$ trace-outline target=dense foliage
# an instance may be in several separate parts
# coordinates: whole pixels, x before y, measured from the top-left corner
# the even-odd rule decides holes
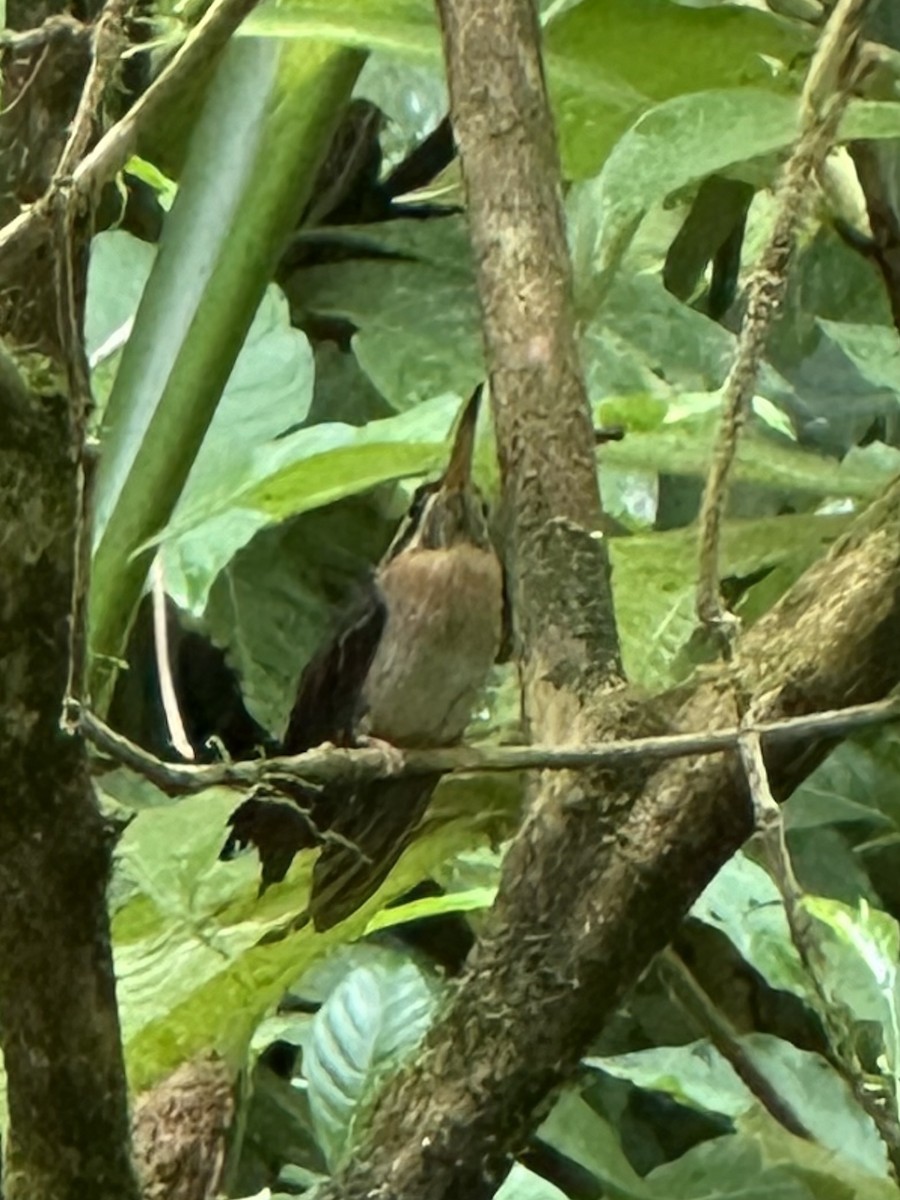
[[[457,162],[450,161],[414,195],[397,197],[381,186],[447,111],[438,37],[429,0],[290,0],[253,16],[194,95],[179,97],[126,169],[121,221],[93,239],[86,327],[102,451],[91,602],[96,694],[105,697],[111,722],[156,751],[166,750],[145,603],[126,647],[152,544],[172,605],[176,681],[198,751],[211,733],[236,755],[281,732],[300,670],[369,565],[383,550],[416,480],[439,466],[458,403],[484,375],[479,320]],[[624,425],[625,439],[602,447],[598,470],[605,504],[622,528],[613,546],[616,615],[629,679],[651,693],[689,674],[695,578],[694,520],[742,307],[742,287],[772,218],[771,184],[796,128],[796,97],[815,34],[758,7],[682,6],[670,0],[577,0],[544,5],[545,58],[559,133],[585,372],[596,425]],[[682,1007],[663,967],[651,969],[540,1130],[538,1151],[503,1186],[507,1200],[605,1194],[618,1197],[895,1196],[882,1141],[835,1066],[834,1037],[896,1112],[900,1082],[899,736],[889,730],[843,743],[785,805],[789,847],[822,953],[814,979],[793,945],[778,890],[749,850],[728,864],[695,908],[677,948],[716,1015],[816,1140],[803,1141],[777,1126],[713,1045],[702,1012]],[[132,819],[121,836],[111,899],[120,1005],[131,1083],[140,1090],[210,1048],[254,1071],[254,1087],[231,1168],[232,1195],[271,1185],[291,1195],[342,1161],[380,1077],[416,1045],[446,990],[447,939],[491,902],[503,842],[516,828],[522,782],[499,776],[445,783],[419,836],[375,898],[328,935],[289,926],[304,905],[312,854],[300,855],[285,881],[258,898],[256,858],[217,860],[234,794],[221,788],[175,801],[121,768],[100,778],[104,805]],[[742,446],[725,537],[723,573],[734,609],[748,623],[767,610],[899,468],[900,351],[881,277],[859,249],[864,208],[848,156],[839,153],[805,233]],[[888,77],[874,98],[851,103],[841,138],[900,138],[900,102]],[[514,671],[499,666],[470,737],[495,740],[518,737]],[[321,172],[300,225],[297,212],[328,144],[343,170],[340,146],[364,147],[365,164],[342,195]],[[387,119],[336,122],[351,91]],[[488,431],[478,452],[481,483],[496,496],[496,469]],[[131,666],[113,696],[109,661],[125,656]],[[426,878],[441,886],[407,897]]]

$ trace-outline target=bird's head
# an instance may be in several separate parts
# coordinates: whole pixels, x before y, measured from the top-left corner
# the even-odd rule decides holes
[[[435,550],[451,548],[460,544],[473,544],[487,550],[491,544],[487,525],[485,501],[472,480],[472,467],[476,430],[483,385],[479,385],[464,407],[459,418],[447,467],[440,479],[420,486],[415,492],[411,506],[386,556],[387,561],[413,549]]]

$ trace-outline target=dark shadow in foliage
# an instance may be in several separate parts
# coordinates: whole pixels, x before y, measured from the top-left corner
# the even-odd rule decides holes
[[[274,753],[278,742],[247,711],[236,672],[228,665],[225,653],[200,632],[187,627],[186,619],[173,602],[167,599],[167,620],[172,676],[187,737],[199,761],[213,761],[219,754],[209,743],[211,738],[219,739],[228,755],[236,760],[258,757],[261,752]],[[151,602],[146,597],[139,610],[126,652],[127,669],[120,672],[110,710],[110,723],[120,732],[165,761],[179,758],[168,739],[156,661]]]

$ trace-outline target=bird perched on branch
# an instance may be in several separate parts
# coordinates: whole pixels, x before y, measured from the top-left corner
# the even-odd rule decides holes
[[[293,755],[325,742],[348,746],[367,736],[403,748],[448,746],[460,740],[500,646],[503,604],[502,571],[489,535],[484,502],[472,480],[472,460],[482,387],[478,388],[461,412],[447,468],[440,479],[417,489],[408,513],[376,571],[369,592],[344,625],[310,661],[303,673],[281,749]],[[222,856],[246,842],[257,845],[263,865],[263,886],[283,877],[298,849],[322,845],[314,870],[308,912],[318,930],[327,929],[355,911],[381,885],[407,845],[438,781],[438,777],[404,778],[328,788],[320,793],[297,786],[296,806],[255,797],[244,802],[229,819],[233,830]]]

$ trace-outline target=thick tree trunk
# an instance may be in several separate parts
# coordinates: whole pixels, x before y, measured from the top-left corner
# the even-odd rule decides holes
[[[82,403],[68,394],[73,365],[57,293],[61,274],[55,237],[43,228],[26,253],[7,255],[0,267],[0,335],[5,343],[0,366],[0,757],[0,1029],[6,1071],[9,1119],[5,1148],[6,1200],[126,1200],[139,1194],[129,1158],[127,1094],[119,1031],[106,902],[113,839],[96,806],[83,743],[61,732],[60,719],[67,685],[77,540],[81,521]],[[89,62],[89,32],[67,16],[53,44],[7,52],[3,61],[3,114],[0,120],[0,219],[6,221],[44,192],[65,142]],[[9,4],[9,25],[20,30],[64,11],[62,5]],[[83,238],[70,246],[74,275],[68,297],[80,321],[86,244]]]
[[[506,856],[499,895],[443,1020],[433,1029],[415,1065],[390,1083],[374,1110],[364,1145],[324,1194],[329,1200],[444,1200],[489,1197],[547,1105],[627,990],[671,939],[691,903],[753,829],[746,782],[733,753],[664,765],[557,775],[542,781],[521,830]],[[615,635],[593,472],[593,447],[577,362],[553,136],[537,50],[537,25],[532,0],[437,0],[444,28],[453,119],[465,175],[507,501],[512,581],[529,723],[533,737],[548,742],[597,742],[658,731],[655,706],[632,697],[618,680]],[[883,698],[900,678],[900,484],[858,521],[855,530],[744,637],[734,669],[695,687],[669,727],[681,732],[736,726],[746,697],[756,698],[760,721]],[[820,761],[826,745],[769,755],[773,790],[783,797]]]
[[[112,839],[97,810],[82,743],[60,732],[60,717],[67,673],[74,540],[77,513],[76,464],[65,396],[20,395],[19,446],[5,436],[0,453],[0,572],[4,587],[0,613],[0,762],[0,1027],[7,1077],[10,1126],[6,1137],[6,1200],[75,1200],[87,1196],[123,1200],[136,1194],[129,1165],[127,1107],[106,903]]]

